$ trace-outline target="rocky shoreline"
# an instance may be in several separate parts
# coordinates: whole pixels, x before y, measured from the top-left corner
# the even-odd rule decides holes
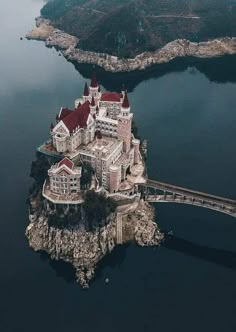
[[[236,37],[230,38],[228,37],[216,39],[204,42],[196,43],[183,39],[176,40],[169,43],[162,48],[154,52],[145,52],[136,56],[135,58],[125,59],[103,53],[98,53],[86,51],[76,48],[76,46],[79,41],[76,37],[70,35],[60,30],[53,27],[49,21],[40,17],[36,19],[36,27],[31,32],[26,35],[26,39],[39,40],[45,41],[46,46],[59,48],[64,56],[67,60],[83,64],[89,64],[98,66],[109,72],[127,72],[147,69],[153,65],[158,64],[167,63],[176,58],[181,57],[187,57],[208,58],[219,57],[225,55],[231,55],[236,54]]]
[[[51,259],[60,260],[70,263],[74,266],[76,273],[76,280],[80,283],[83,288],[88,288],[90,282],[94,277],[96,268],[101,259],[111,252],[117,244],[123,244],[132,241],[141,246],[158,246],[163,239],[163,235],[154,221],[154,208],[142,200],[130,209],[130,206],[124,208],[122,213],[123,221],[121,231],[122,243],[117,242],[118,235],[117,232],[117,214],[114,213],[109,216],[105,226],[89,232],[85,227],[82,218],[80,221],[80,226],[65,228],[61,228],[50,225],[49,220],[50,215],[55,214],[55,210],[51,210],[49,206],[45,207],[38,195],[37,197],[30,197],[30,213],[29,218],[30,222],[26,230],[26,236],[28,239],[30,247],[35,251],[44,251],[49,255]]]

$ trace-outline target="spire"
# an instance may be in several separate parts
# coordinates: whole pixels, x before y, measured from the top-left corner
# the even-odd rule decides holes
[[[126,91],[125,94],[124,99],[122,104],[122,108],[129,108],[130,107],[127,93]]]
[[[89,96],[89,91],[88,86],[86,81],[84,88],[84,94],[82,95],[86,96]]]
[[[95,72],[94,72],[92,77],[90,87],[95,88],[99,87],[98,86],[98,84]]]
[[[89,104],[93,107],[96,106],[95,103],[94,96],[92,96],[91,104]]]

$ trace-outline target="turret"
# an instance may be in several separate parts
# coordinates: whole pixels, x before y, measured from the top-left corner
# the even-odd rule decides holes
[[[102,135],[100,131],[98,131],[100,130],[96,131],[95,136],[96,134],[96,144],[99,149],[102,147]]]
[[[121,115],[128,115],[128,114],[130,111],[130,107],[128,97],[127,92],[125,92],[124,97],[121,108],[121,112],[124,113]]]
[[[121,112],[118,117],[118,123],[117,132],[118,138],[122,140],[123,142],[123,151],[127,153],[130,149],[131,143],[131,132],[132,116],[133,116],[130,112],[130,107],[127,92],[125,92],[121,108]]]
[[[110,165],[109,170],[109,178],[110,176],[109,183],[109,189],[110,193],[114,193],[118,191],[119,189],[121,174],[121,172],[120,167],[114,165]]]
[[[90,111],[92,115],[96,113],[96,106],[94,97],[93,95],[91,100],[90,107]]]
[[[97,81],[96,75],[94,72],[93,74],[90,85],[89,89],[90,91],[90,95],[95,96],[93,97],[97,97],[99,92],[99,85]]]
[[[86,81],[84,88],[83,99],[85,101],[89,100],[88,99],[89,95],[89,89]]]

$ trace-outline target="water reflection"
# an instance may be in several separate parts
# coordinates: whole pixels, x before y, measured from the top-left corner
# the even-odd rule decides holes
[[[92,71],[96,71],[99,81],[107,90],[120,91],[124,82],[128,92],[132,92],[139,83],[154,78],[158,78],[172,72],[179,72],[184,71],[189,68],[189,72],[194,75],[196,73],[196,69],[207,77],[211,81],[219,83],[236,82],[236,54],[222,57],[210,59],[184,58],[175,59],[171,62],[166,64],[156,65],[144,71],[138,71],[127,73],[108,73],[99,67],[83,64],[73,63],[77,71],[84,77],[89,80],[92,75]]]
[[[186,254],[186,255],[198,258],[208,262],[214,263],[221,266],[235,270],[236,270],[236,252],[232,252],[232,251],[213,248],[195,243],[173,235],[169,235],[165,232],[165,240],[162,245],[167,248],[178,252]]]

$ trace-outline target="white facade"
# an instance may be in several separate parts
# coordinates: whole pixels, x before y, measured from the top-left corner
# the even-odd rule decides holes
[[[51,167],[48,171],[50,190],[52,193],[59,194],[65,194],[69,195],[75,193],[80,193],[80,189],[81,167],[75,167],[74,164],[69,159],[65,158],[60,162],[59,163],[52,166]]]

